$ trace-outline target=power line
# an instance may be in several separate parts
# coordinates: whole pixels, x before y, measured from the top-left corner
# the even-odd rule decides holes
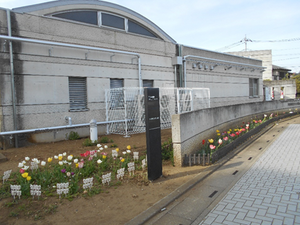
[[[242,41],[245,45],[245,47],[244,51],[247,51],[247,43],[250,42],[287,42],[296,41],[300,41],[300,38],[283,39],[277,40],[252,40],[246,37],[246,36],[245,34],[245,38],[241,40],[240,41],[224,47],[216,50],[216,51],[220,51],[224,49],[225,50],[231,48],[236,47],[241,44]]]
[[[286,42],[295,41],[299,41],[300,39],[300,38],[291,38],[293,39],[288,39],[274,40],[253,40],[250,42]]]

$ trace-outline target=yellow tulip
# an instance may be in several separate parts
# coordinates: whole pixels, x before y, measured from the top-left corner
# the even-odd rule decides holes
[[[116,151],[119,152],[119,148],[116,148]]]
[[[220,131],[218,130],[215,131],[218,133],[220,133]]]
[[[49,163],[52,162],[53,158],[52,157],[50,158],[49,156],[48,161]]]
[[[27,178],[28,177],[28,173],[26,172],[22,174],[23,179],[24,178]]]
[[[77,163],[75,165],[77,169],[79,166],[79,164]]]
[[[27,176],[26,180],[27,178],[27,181],[29,181],[31,180],[31,176]]]
[[[131,150],[131,146],[129,144],[127,147],[128,150]]]
[[[59,156],[58,159],[61,161],[63,158],[63,156]]]
[[[121,162],[124,162],[126,160],[123,158],[122,157]]]
[[[208,139],[208,142],[212,144],[214,141],[213,139]]]
[[[105,159],[106,159],[106,155],[103,155],[102,158]]]
[[[217,136],[220,136],[222,134],[218,133],[217,132]]]

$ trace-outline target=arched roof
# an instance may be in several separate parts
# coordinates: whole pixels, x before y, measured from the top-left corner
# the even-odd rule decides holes
[[[149,29],[158,35],[164,40],[169,41],[175,44],[177,42],[173,39],[159,27],[151,21],[145,17],[138,13],[132,10],[117,4],[99,0],[58,0],[54,1],[32,5],[16,8],[11,9],[13,12],[22,13],[28,13],[43,16],[59,12],[70,10],[83,9],[87,9],[102,10],[109,11],[113,13],[117,13],[124,16],[129,17],[141,23]]]

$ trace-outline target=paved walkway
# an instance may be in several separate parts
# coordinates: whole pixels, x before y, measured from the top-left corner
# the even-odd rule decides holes
[[[252,166],[231,189],[224,197],[211,211],[200,224],[203,225],[232,224],[300,224],[300,132],[300,124],[291,124],[271,145]]]

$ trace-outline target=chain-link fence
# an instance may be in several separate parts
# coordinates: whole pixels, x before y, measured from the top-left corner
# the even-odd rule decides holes
[[[141,133],[145,132],[145,111],[144,90],[139,88],[116,88],[114,89],[108,89],[105,91],[106,105],[106,121],[112,121],[125,120],[124,123],[114,122],[107,125],[107,133],[121,134],[127,136],[131,134]],[[172,115],[180,113],[199,109],[208,108],[210,107],[210,96],[209,89],[205,88],[194,89],[178,88],[159,88],[160,100],[160,115],[161,129],[171,128],[171,119]]]

